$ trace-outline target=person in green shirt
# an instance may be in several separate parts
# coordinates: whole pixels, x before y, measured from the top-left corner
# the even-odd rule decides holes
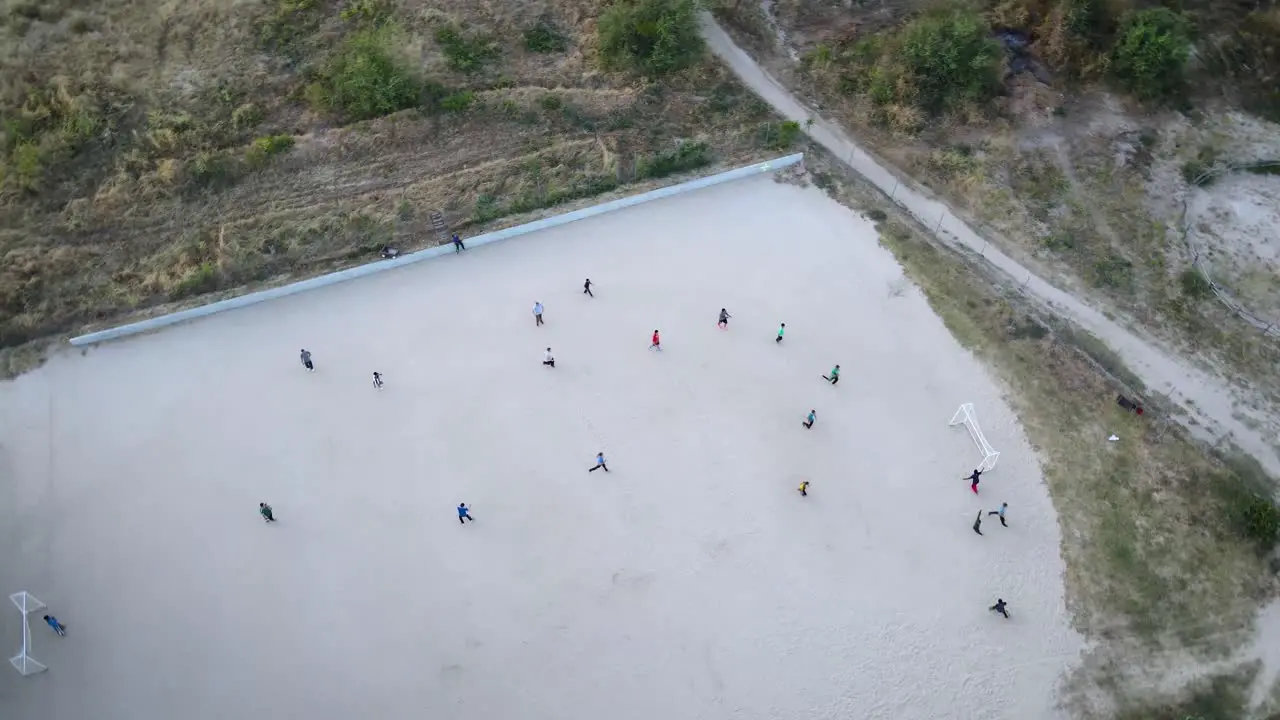
[[[821,376],[826,380],[833,385],[837,384],[839,379],[840,366],[837,363],[830,372],[829,376],[827,375]]]
[[[813,425],[816,420],[816,410],[811,409],[808,414],[805,421],[802,423],[807,429],[811,429]]]
[[[775,341],[776,343],[780,343],[783,339],[785,331],[785,323],[782,323],[777,333]]]
[[[272,507],[265,503],[260,503],[260,513],[266,522],[274,522],[275,520]]]

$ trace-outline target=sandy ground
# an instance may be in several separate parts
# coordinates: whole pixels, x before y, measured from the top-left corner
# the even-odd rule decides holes
[[[759,177],[656,203],[63,357],[0,388],[0,576],[4,591],[31,590],[70,627],[65,639],[35,625],[35,656],[52,669],[35,677],[0,672],[0,717],[113,720],[234,717],[524,719],[1055,717],[1055,689],[1082,649],[1064,608],[1058,525],[1034,455],[991,377],[951,336],[914,287],[894,297],[901,271],[867,224],[820,193]],[[1001,458],[975,498],[962,478],[980,458],[965,431],[946,424],[961,402],[972,402]],[[1010,528],[991,519],[974,535],[974,514],[1009,501]],[[18,647],[18,613],[0,614],[5,658]],[[314,351],[318,372],[306,374],[296,359],[301,346]],[[273,503],[280,522],[267,526],[256,513],[259,500]],[[586,473],[597,449],[606,452],[612,473]],[[1010,601],[1011,621],[986,610],[998,595]],[[476,523],[460,527],[453,507],[471,503]],[[836,362],[844,371],[837,388],[819,378]],[[533,301],[545,303],[547,326],[533,326]],[[727,333],[714,325],[722,305],[734,315]],[[663,330],[663,352],[646,350],[653,328]],[[540,365],[548,344],[559,361],[554,371]],[[586,275],[597,284],[594,300],[580,294]],[[800,425],[810,407],[819,414],[812,431]],[[370,387],[373,370],[385,373],[385,390]],[[773,343],[778,322],[788,323],[783,345]],[[802,478],[813,482],[807,499],[795,492]]]

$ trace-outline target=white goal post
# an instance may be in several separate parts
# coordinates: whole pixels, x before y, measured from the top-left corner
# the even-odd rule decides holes
[[[983,455],[983,460],[977,469],[985,472],[993,469],[997,463],[1000,453],[993,448],[985,437],[978,422],[972,403],[966,403],[961,405],[951,420],[949,425],[963,424],[967,429],[971,437]]]
[[[31,633],[28,615],[47,606],[25,590],[10,595],[9,598],[22,614],[22,646],[19,653],[10,659],[11,664],[15,667],[22,676],[31,675],[46,670],[47,666],[33,659],[30,654],[31,650]]]

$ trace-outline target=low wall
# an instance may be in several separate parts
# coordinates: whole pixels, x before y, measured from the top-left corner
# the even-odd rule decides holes
[[[69,342],[74,346],[82,346],[132,336],[187,321],[367,276],[412,264],[453,252],[453,245],[447,244],[426,249],[389,260],[382,260],[278,287],[252,293],[72,338]],[[599,204],[520,225],[465,239],[468,249],[478,246],[528,234],[617,210],[787,167],[801,162],[803,154],[799,153],[747,166]]]

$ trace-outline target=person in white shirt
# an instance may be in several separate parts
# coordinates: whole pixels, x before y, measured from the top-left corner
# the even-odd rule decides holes
[[[535,302],[533,312],[536,321],[536,325],[540,326],[544,324],[542,314],[543,316],[543,305],[539,302]]]
[[[544,356],[543,365],[553,368],[555,367],[555,360],[550,347],[547,347]]]

